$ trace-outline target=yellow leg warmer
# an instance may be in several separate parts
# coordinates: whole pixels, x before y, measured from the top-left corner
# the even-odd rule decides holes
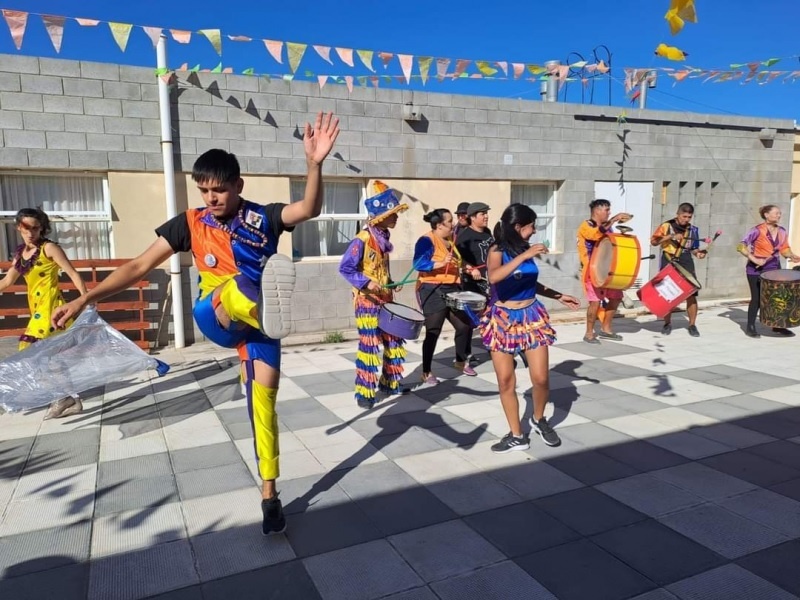
[[[277,415],[275,409],[278,390],[274,388],[270,388],[252,380],[247,382],[247,393],[254,435],[255,448],[260,476],[264,480],[272,480],[279,477],[279,439]]]
[[[242,293],[239,289],[235,280],[231,279],[224,283],[220,292],[219,300],[225,310],[232,320],[244,322],[259,331],[260,327],[257,316],[257,304]]]

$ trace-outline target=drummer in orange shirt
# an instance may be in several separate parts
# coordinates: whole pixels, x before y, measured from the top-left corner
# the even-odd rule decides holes
[[[582,223],[577,232],[577,247],[582,270],[581,277],[585,294],[588,302],[586,325],[586,331],[583,341],[592,344],[600,344],[599,338],[617,341],[622,341],[622,336],[612,332],[612,322],[616,311],[623,295],[621,290],[595,288],[589,276],[589,264],[592,252],[599,241],[608,233],[613,232],[613,225],[618,222],[625,222],[632,217],[626,213],[619,213],[610,218],[610,201],[603,199],[597,199],[588,204],[591,211],[591,218]],[[599,332],[595,335],[594,327],[597,320],[601,321],[601,327]],[[605,302],[602,318],[599,318],[598,313],[603,302]]]

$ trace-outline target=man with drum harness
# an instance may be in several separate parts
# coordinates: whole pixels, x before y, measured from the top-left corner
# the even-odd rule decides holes
[[[626,213],[619,213],[610,218],[610,201],[603,199],[597,199],[588,204],[591,211],[591,218],[583,222],[577,232],[577,247],[582,270],[581,279],[588,304],[586,326],[586,331],[583,341],[592,344],[600,343],[598,338],[621,341],[623,336],[612,332],[613,319],[618,306],[623,296],[622,290],[594,287],[589,274],[589,266],[592,253],[601,239],[609,233],[613,233],[613,225],[618,222],[626,222],[632,217]],[[602,302],[606,302],[599,332],[595,334],[594,327]]]
[[[353,239],[340,261],[339,272],[353,287],[356,324],[359,336],[359,342],[356,361],[355,399],[359,407],[369,409],[375,404],[377,390],[388,395],[400,392],[400,385],[406,353],[403,339],[381,330],[378,325],[381,305],[393,301],[393,291],[389,286],[391,279],[389,264],[389,254],[393,248],[389,240],[389,230],[395,227],[399,213],[408,209],[408,205],[398,201],[393,191],[380,181],[375,181],[374,186],[378,194],[364,200],[369,217],[366,227]],[[381,343],[383,347],[382,358],[380,350]]]
[[[695,210],[691,203],[683,203],[679,206],[675,217],[661,224],[651,237],[651,246],[661,246],[660,270],[664,268],[669,263],[676,265],[691,276],[690,284],[697,281],[693,257],[704,259],[707,253],[699,248],[700,241],[698,228],[690,224]],[[689,321],[688,332],[691,337],[699,337],[699,332],[695,324],[698,312],[697,290],[687,298],[687,313]],[[667,313],[664,318],[664,324],[662,328],[662,335],[669,335],[671,331],[671,314]]]

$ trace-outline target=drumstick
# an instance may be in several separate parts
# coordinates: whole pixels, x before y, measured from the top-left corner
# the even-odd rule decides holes
[[[722,230],[717,230],[714,235],[710,240],[706,237],[707,245],[705,249],[706,253],[709,249],[717,239],[722,233]]]

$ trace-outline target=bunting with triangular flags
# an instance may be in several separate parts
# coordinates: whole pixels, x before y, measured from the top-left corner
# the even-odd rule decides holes
[[[123,53],[126,48],[132,28],[132,24],[109,22],[109,28],[115,41]]]
[[[42,15],[42,19],[49,37],[53,45],[56,52],[60,53],[63,37],[64,26],[65,18],[60,16]]]
[[[13,40],[17,50],[21,49],[22,44],[27,25],[28,13],[22,11],[2,9],[3,15],[9,28]]]

